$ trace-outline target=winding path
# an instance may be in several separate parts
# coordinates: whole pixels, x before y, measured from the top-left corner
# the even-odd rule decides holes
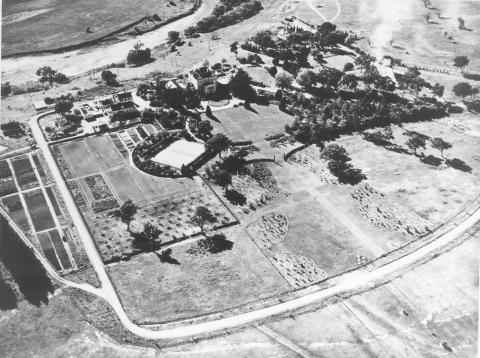
[[[318,9],[314,4],[313,6],[312,0],[304,0],[307,4],[322,20],[322,21],[327,22],[325,21],[333,22],[340,16],[341,12],[341,6],[339,2],[339,0],[334,0],[336,4],[337,8],[337,10],[334,16],[329,19],[326,18]]]
[[[82,289],[105,299],[111,306],[126,329],[141,337],[149,339],[169,339],[187,337],[245,325],[277,315],[311,305],[320,301],[343,293],[370,287],[378,281],[386,278],[435,253],[456,240],[475,225],[480,219],[480,207],[476,208],[466,219],[456,224],[454,228],[442,234],[428,244],[391,262],[367,272],[354,271],[339,277],[332,286],[322,290],[314,291],[315,287],[306,290],[304,296],[256,310],[228,317],[200,323],[188,324],[172,328],[164,328],[163,324],[155,327],[159,330],[154,330],[134,324],[128,317],[112,284],[90,234],[46,141],[39,124],[39,118],[50,113],[46,113],[31,118],[30,123],[32,133],[39,147],[43,151],[45,159],[60,192],[64,199],[66,207],[74,223],[87,254],[96,272],[101,283],[102,288],[98,289],[86,284],[79,284],[68,281],[60,277],[38,251],[34,249],[36,254],[52,276],[66,285]]]

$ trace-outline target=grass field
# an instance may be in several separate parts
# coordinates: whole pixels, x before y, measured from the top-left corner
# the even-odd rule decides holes
[[[2,54],[6,54],[26,51],[41,50],[71,45],[95,39],[125,26],[145,16],[157,14],[164,20],[182,13],[191,8],[193,4],[193,0],[178,0],[172,2],[153,0],[115,0],[111,0],[99,2],[94,0],[68,1],[53,0],[49,1],[37,0],[27,2],[19,0],[7,0],[2,3]],[[89,26],[92,33],[85,32]],[[169,5],[174,2],[175,6]]]
[[[105,136],[97,136],[82,140],[67,142],[59,147],[63,157],[67,162],[72,171],[73,177],[79,177],[105,171],[108,169],[124,164],[124,161],[121,155],[115,147],[112,140],[109,136],[103,135]]]
[[[289,289],[286,284],[253,243],[243,232],[235,228],[225,231],[228,240],[233,241],[232,249],[216,254],[197,256],[186,251],[195,244],[179,246],[173,249],[172,257],[177,260],[178,264],[161,263],[154,254],[147,254],[135,257],[130,261],[108,266],[109,272],[130,318],[138,322],[150,322],[167,321],[220,310],[259,299]]]
[[[248,110],[242,107],[234,108],[226,110],[214,112],[214,116],[219,120],[210,120],[214,128],[214,132],[221,132],[228,136],[231,140],[251,140],[254,142],[264,141],[265,136],[283,132],[285,124],[289,124],[293,121],[293,117],[285,113],[280,111],[276,105],[263,106],[252,104],[252,110]],[[202,119],[207,119],[204,115]]]

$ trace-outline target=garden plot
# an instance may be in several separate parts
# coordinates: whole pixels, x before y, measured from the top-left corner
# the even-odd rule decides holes
[[[86,203],[85,197],[81,189],[76,180],[70,180],[66,182],[68,186],[77,205],[83,211],[85,211],[87,206],[87,201]]]
[[[0,197],[15,193],[17,192],[17,187],[14,180],[9,164],[7,160],[2,160],[4,161],[0,161]]]
[[[293,154],[290,160],[306,168],[310,171],[316,175],[317,179],[324,183],[337,184],[338,180],[332,175],[327,166],[327,162],[320,158],[320,150],[316,147],[310,146],[305,149]]]
[[[242,205],[233,205],[232,207],[235,212],[240,215],[249,215],[273,201],[285,197],[286,194],[279,189],[275,179],[268,168],[262,164],[254,164],[257,168],[262,168],[260,176],[256,179],[249,175],[236,175],[232,177],[232,184],[229,188],[238,192],[245,197],[245,203]]]
[[[356,206],[360,214],[373,225],[394,231],[398,231],[410,236],[420,236],[429,233],[433,228],[433,224],[411,211],[406,209],[394,201],[384,194],[373,188],[367,184],[361,184],[354,189],[351,194],[355,201]]]
[[[174,142],[154,156],[152,160],[158,163],[168,165],[175,168],[181,168],[182,166],[186,166],[191,163],[201,155],[205,152],[205,144],[197,142],[192,142],[182,139]]]
[[[119,137],[123,142],[129,151],[132,151],[135,146],[135,144],[130,137],[126,131],[119,131],[117,133]]]
[[[253,225],[250,228],[252,232],[252,236],[255,242],[263,249],[267,249],[272,247],[284,239],[288,233],[289,223],[287,218],[283,214],[277,213],[271,213],[264,216],[260,219]]]
[[[129,155],[129,151],[128,150],[120,139],[117,133],[109,133],[109,135],[111,138],[115,146],[121,155],[124,159],[128,159]]]
[[[278,253],[271,256],[270,259],[275,268],[276,268],[290,285],[295,288],[305,287],[320,281],[328,277],[327,273],[319,268],[313,260],[307,257],[303,256]]]
[[[20,198],[19,194],[15,194],[7,197],[2,198],[1,201],[2,204],[10,218],[17,224],[24,233],[29,233],[31,230],[26,214],[25,209]]]
[[[50,172],[49,172],[47,167],[43,160],[43,157],[41,160],[38,153],[34,153],[33,155],[32,153],[32,159],[41,179],[41,181],[44,186],[49,184],[53,182]]]
[[[50,201],[52,204],[56,216],[59,217],[63,215],[58,203],[57,199],[51,186],[45,188],[48,196],[49,196]]]
[[[139,143],[141,139],[140,138],[135,128],[129,128],[127,131],[128,134],[134,143],[135,145]]]
[[[100,173],[95,175],[89,176],[79,180],[79,183],[82,188],[88,202],[92,211],[97,212],[108,210],[115,208],[119,206],[118,202],[106,182],[104,178]]]
[[[19,185],[22,190],[29,189],[39,186],[39,184],[35,173],[30,160],[27,156],[22,157],[18,157],[11,160],[11,162],[16,179]]]
[[[26,204],[36,232],[42,231],[48,229],[55,227],[55,224],[51,213],[41,189],[25,192],[23,194]]]

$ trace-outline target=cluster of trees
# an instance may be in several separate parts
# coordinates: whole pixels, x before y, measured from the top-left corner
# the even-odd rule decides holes
[[[190,123],[190,129],[195,135],[197,137],[205,141],[209,139],[212,135],[213,126],[209,120],[202,120],[199,118],[192,118],[189,123]],[[207,112],[208,110],[211,107],[207,107]]]
[[[220,0],[220,2],[214,9],[211,15],[200,20],[197,24],[186,29],[184,34],[188,37],[191,36],[197,32],[202,33],[210,32],[223,27],[235,24],[258,13],[262,8],[262,3],[258,0]]]
[[[215,154],[219,154],[220,158],[221,157],[221,153],[227,149],[230,145],[230,141],[228,137],[221,133],[218,133],[214,135],[206,142],[205,148],[207,153]]]
[[[51,88],[53,85],[53,83],[64,84],[69,82],[69,81],[68,77],[64,74],[55,70],[48,66],[45,66],[40,68],[36,71],[36,75],[39,76],[39,81],[43,83],[48,82]]]
[[[112,122],[120,122],[129,120],[134,119],[141,116],[139,115],[141,115],[139,111],[135,108],[129,108],[125,109],[113,112],[110,114],[110,118]]]
[[[181,114],[177,111],[172,109],[160,109],[154,112],[154,116],[161,124],[164,128],[171,129],[185,129],[185,126],[187,119],[186,115]]]
[[[143,43],[139,42],[135,44],[133,49],[129,51],[128,55],[127,56],[127,63],[130,64],[138,66],[150,61],[151,57],[151,52],[149,48],[147,48],[143,49]]]
[[[10,83],[11,82],[6,82],[1,84],[1,97],[3,98],[8,96],[12,91],[12,87]]]
[[[150,100],[150,105],[153,107],[170,107],[178,109],[182,108],[184,106],[188,108],[196,108],[200,106],[202,98],[200,92],[192,86],[190,86],[185,89],[178,87],[167,88],[164,81],[158,78],[154,85],[144,82],[138,85],[136,94],[146,100]]]
[[[354,168],[352,164],[350,163],[351,159],[348,154],[344,147],[336,144],[331,144],[322,151],[321,158],[328,160],[328,167],[331,173],[338,178],[339,182],[345,184],[349,184],[353,185],[357,184],[366,178],[364,174],[358,169]]]

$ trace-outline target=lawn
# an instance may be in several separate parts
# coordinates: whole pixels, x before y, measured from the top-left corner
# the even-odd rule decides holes
[[[83,140],[71,141],[59,146],[62,155],[71,169],[74,177],[83,176],[103,171],[124,164],[123,158],[116,148],[111,138],[107,135],[95,136]]]
[[[155,177],[141,172],[136,168],[132,166],[124,166],[108,172],[105,175],[108,180],[121,201],[132,200],[139,205],[155,201],[173,195],[189,191],[194,190],[195,185],[191,180],[183,178],[179,179],[175,179]]]
[[[215,311],[257,300],[287,290],[287,285],[249,238],[240,229],[231,229],[225,232],[228,240],[233,241],[232,249],[220,253],[197,256],[187,252],[195,244],[178,246],[173,251],[172,256],[179,264],[162,263],[154,254],[145,254],[115,265],[108,266],[109,273],[130,318],[137,322],[158,322],[184,318]]]
[[[214,128],[214,132],[221,132],[228,136],[231,140],[252,140],[253,143],[263,141],[266,136],[283,132],[286,124],[290,124],[293,120],[293,117],[279,110],[277,105],[273,105],[263,106],[252,104],[252,110],[248,110],[242,107],[219,111],[213,113],[217,120],[210,120]],[[207,119],[204,115],[202,119]]]
[[[271,87],[275,85],[275,78],[270,75],[267,70],[263,67],[246,67],[245,69],[247,73],[251,76],[252,80],[256,82],[263,83],[266,87]]]
[[[157,14],[163,21],[169,18],[180,14],[191,8],[193,4],[193,0],[175,0],[175,6],[170,6],[172,2],[153,0],[111,0],[99,2],[94,0],[66,1],[55,0],[51,1],[33,1],[9,0],[2,3],[2,54],[7,54],[26,51],[42,50],[66,46],[92,40],[121,28],[145,16]],[[91,29],[92,33],[86,32],[87,28]]]

